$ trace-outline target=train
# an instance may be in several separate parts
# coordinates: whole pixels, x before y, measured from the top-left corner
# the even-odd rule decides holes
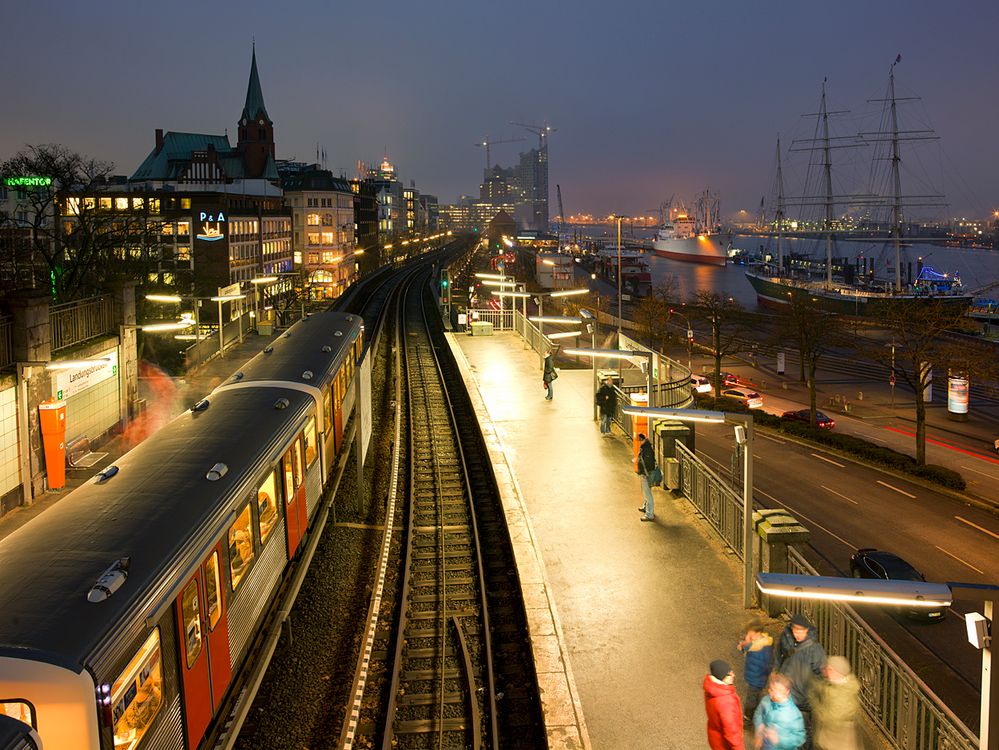
[[[0,542],[0,713],[32,727],[46,750],[153,750],[200,747],[218,720],[241,675],[253,665],[250,652],[284,576],[309,537],[345,440],[345,423],[362,406],[355,397],[355,386],[371,388],[362,320],[358,315],[324,311],[307,317],[282,334],[202,400],[42,514]]]

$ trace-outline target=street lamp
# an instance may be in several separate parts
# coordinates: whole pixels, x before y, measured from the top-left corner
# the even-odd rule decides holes
[[[619,341],[622,328],[622,286],[621,263],[621,244],[622,240],[621,235],[621,225],[622,219],[630,217],[624,215],[613,215],[617,222],[617,284],[618,306],[618,322],[617,326]]]
[[[753,604],[752,522],[753,445],[754,431],[754,422],[752,414],[741,414],[725,412],[685,409],[650,408],[626,407],[623,413],[635,416],[644,416],[650,419],[668,419],[686,422],[735,423],[735,439],[743,453],[743,483],[742,494],[744,519],[743,528],[743,549],[744,567],[743,590],[745,607],[750,608]]]
[[[671,309],[670,311],[670,315],[676,315],[684,320],[687,330],[688,354],[688,372],[691,372],[692,358],[693,331],[688,317]]]
[[[999,750],[999,701],[993,700],[993,696],[999,694],[999,672],[992,663],[992,627],[996,605],[999,600],[999,586],[956,582],[939,583],[935,582],[845,578],[788,574],[766,573],[756,574],[756,585],[762,593],[774,596],[862,603],[875,603],[899,606],[933,608],[950,606],[955,598],[983,603],[984,617],[976,612],[965,614],[969,643],[982,650],[982,676],[979,750]]]
[[[575,289],[571,289],[548,292],[539,292],[534,295],[534,300],[539,309],[539,332],[542,337],[544,336],[543,324],[545,321],[543,307],[543,303],[544,297],[559,298],[578,295],[589,294],[589,288]]]

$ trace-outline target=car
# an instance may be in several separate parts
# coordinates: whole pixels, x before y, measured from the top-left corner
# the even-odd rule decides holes
[[[722,384],[724,386],[736,386],[741,383],[740,378],[736,375],[732,373],[726,372],[721,372]]]
[[[893,553],[873,548],[860,548],[851,556],[850,563],[851,577],[862,579],[925,581],[923,575],[909,563]],[[932,622],[944,620],[944,608],[916,608],[905,611],[908,617]]]
[[[721,396],[741,401],[748,409],[757,409],[763,407],[763,398],[759,393],[747,388],[727,388],[722,390]]]
[[[781,414],[781,419],[810,423],[810,411],[808,408],[792,411],[787,411]],[[827,429],[832,430],[835,426],[835,420],[819,411],[816,411],[816,426],[822,429]]]
[[[692,373],[690,376],[690,388],[696,393],[709,393],[712,389],[712,385],[710,379],[706,377],[698,375]]]

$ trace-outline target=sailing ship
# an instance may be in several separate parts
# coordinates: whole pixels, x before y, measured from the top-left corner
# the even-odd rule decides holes
[[[639,296],[644,296],[648,294],[651,288],[652,280],[648,262],[641,250],[623,245],[619,249],[617,244],[608,244],[601,248],[594,256],[594,269],[603,278],[610,282],[617,283],[617,274],[619,266],[621,273],[621,287],[624,293]]]
[[[682,206],[673,207],[672,200],[662,208],[663,221],[653,241],[653,251],[657,256],[679,261],[713,265],[725,265],[727,253],[722,241],[717,224],[720,215],[718,197],[706,191],[695,200],[696,210],[693,215]]]
[[[964,292],[960,278],[917,264],[917,276],[902,282],[904,208],[908,206],[941,206],[941,196],[918,196],[910,198],[902,194],[900,175],[900,145],[903,141],[936,139],[930,130],[899,130],[894,71],[901,58],[900,54],[890,68],[887,97],[881,100],[884,110],[881,122],[886,126],[881,131],[833,138],[829,134],[829,116],[837,113],[827,109],[825,85],[823,81],[818,121],[820,131],[817,137],[795,141],[790,150],[819,152],[823,154],[822,169],[825,196],[790,198],[784,197],[780,139],[777,145],[777,204],[773,223],[777,242],[777,261],[745,272],[756,293],[759,304],[770,309],[787,307],[796,293],[806,294],[813,305],[830,312],[861,317],[874,316],[896,301],[932,299],[963,307],[970,306],[972,295]],[[842,232],[833,216],[836,204],[864,208],[891,207],[891,246],[894,252],[893,272],[890,277],[878,276],[877,262],[870,268],[866,258],[835,265],[832,250],[834,238]],[[874,159],[889,162],[892,195],[885,197],[872,192],[852,195],[833,195],[831,154],[832,149],[874,146]],[[825,237],[826,251],[824,278],[818,279],[807,273],[797,273],[784,256],[783,241],[785,235],[797,228],[797,222],[788,221],[785,211],[787,204],[802,206],[824,206],[825,214],[817,234]],[[879,153],[879,143],[891,147],[886,153]]]

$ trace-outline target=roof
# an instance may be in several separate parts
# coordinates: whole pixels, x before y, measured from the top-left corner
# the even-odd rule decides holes
[[[269,123],[270,119],[267,114],[262,94],[257,68],[255,54],[255,44],[252,55],[251,69],[245,102],[241,117],[250,120],[256,120],[261,112],[265,118]]]
[[[286,191],[337,191],[347,193],[353,192],[347,180],[333,176],[329,170],[309,170],[305,171],[281,171],[282,188]]]
[[[185,171],[194,151],[205,151],[211,146],[222,158],[234,151],[226,135],[221,136],[195,133],[167,132],[164,136],[163,147],[158,151],[154,148],[132,175],[130,180],[176,180]],[[226,174],[231,177],[240,176],[230,174],[225,164]],[[242,173],[242,160],[240,159],[239,175]]]

